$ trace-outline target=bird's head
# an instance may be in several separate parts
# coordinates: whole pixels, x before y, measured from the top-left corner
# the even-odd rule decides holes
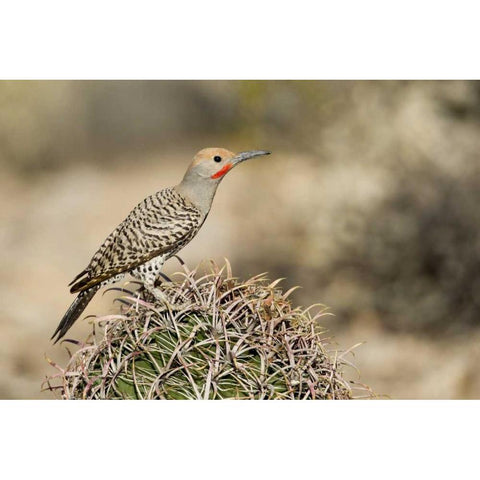
[[[271,154],[270,152],[261,150],[255,151],[247,151],[236,154],[223,148],[205,148],[197,153],[185,174],[182,181],[175,188],[178,192],[189,200],[206,215],[210,208],[217,186],[228,171],[238,164],[248,159],[258,156]]]
[[[223,178],[225,174],[229,171],[236,165],[248,159],[258,156],[271,154],[270,152],[261,150],[251,151],[247,151],[236,154],[228,150],[221,148],[206,148],[199,151],[195,156],[189,168],[189,173],[211,181],[218,182]]]

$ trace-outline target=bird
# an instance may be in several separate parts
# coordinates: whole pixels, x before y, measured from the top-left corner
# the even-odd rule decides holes
[[[66,334],[85,309],[98,290],[105,286],[119,281],[128,273],[143,284],[143,288],[166,306],[173,307],[164,293],[155,284],[164,262],[177,253],[193,239],[207,218],[218,186],[227,173],[237,165],[253,157],[269,155],[271,151],[261,150],[244,151],[237,154],[223,148],[204,148],[195,155],[180,183],[173,187],[165,188],[147,197],[135,207],[105,240],[90,260],[88,266],[77,275],[70,284],[70,292],[78,294],[64,315],[51,338],[56,343]]]

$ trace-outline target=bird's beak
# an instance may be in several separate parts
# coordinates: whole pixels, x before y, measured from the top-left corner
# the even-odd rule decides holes
[[[253,157],[258,156],[268,155],[272,152],[268,151],[259,150],[257,151],[249,151],[241,152],[231,159],[231,164],[235,165]]]

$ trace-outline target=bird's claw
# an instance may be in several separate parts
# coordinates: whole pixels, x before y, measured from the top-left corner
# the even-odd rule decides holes
[[[168,298],[164,292],[157,288],[152,289],[148,292],[162,305],[156,310],[163,311],[169,310],[173,312],[176,312],[190,308],[194,305],[190,302],[172,303]]]

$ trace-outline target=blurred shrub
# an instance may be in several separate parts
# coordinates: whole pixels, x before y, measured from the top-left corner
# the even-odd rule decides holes
[[[420,331],[432,333],[458,333],[472,327],[480,327],[480,175],[474,176],[460,181],[439,172],[418,169],[400,174],[396,187],[384,204],[369,215],[362,235],[357,239],[356,248],[341,251],[342,265],[355,270],[363,289],[371,290],[372,305],[384,325],[396,330]]]
[[[480,165],[480,82],[347,82],[328,85],[329,94],[336,93],[340,98],[325,103],[327,121],[319,124],[317,137],[311,141],[316,154],[297,168],[301,153],[291,152],[279,168],[276,177],[272,212],[261,210],[253,221],[258,233],[252,241],[253,248],[244,253],[243,267],[247,273],[260,261],[272,274],[292,278],[305,287],[296,297],[307,304],[313,296],[332,306],[338,317],[337,324],[362,317],[370,319],[392,329],[431,334],[461,333],[480,326],[478,291],[480,283]],[[263,225],[262,219],[270,215],[275,215],[275,222]],[[264,205],[259,194],[254,204]]]
[[[93,161],[98,165],[114,161],[122,151],[144,151],[173,146],[177,151],[184,143],[191,144],[193,151],[205,146],[206,139],[211,139],[215,145],[224,142],[244,142],[247,146],[285,144],[295,139],[300,146],[319,123],[322,116],[320,105],[330,97],[323,95],[327,82],[227,81],[2,81],[0,87],[0,162],[6,167],[30,173],[47,168],[70,164],[81,156],[83,161]]]
[[[99,165],[113,161],[122,151],[142,151],[166,145],[180,144],[185,137],[205,134],[209,136],[224,134],[234,122],[233,98],[229,93],[229,83],[215,82],[169,81],[2,81],[0,85],[0,159],[2,166],[30,173],[50,167],[59,167],[78,160],[81,155],[83,162],[91,160]]]

